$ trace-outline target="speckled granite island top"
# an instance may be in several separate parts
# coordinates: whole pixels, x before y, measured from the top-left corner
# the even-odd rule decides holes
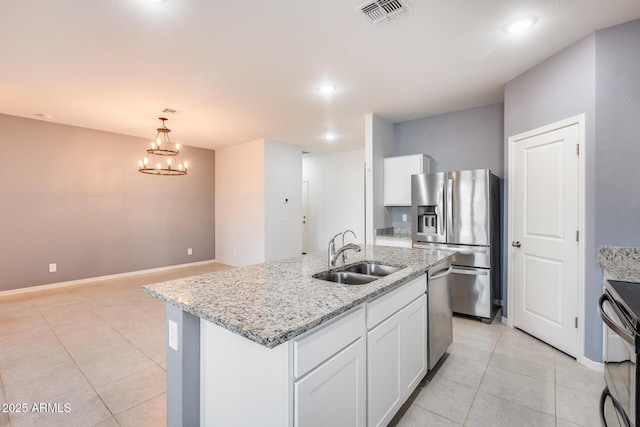
[[[327,270],[327,252],[314,253],[304,256],[220,271],[144,286],[143,291],[166,302],[269,348],[275,347],[364,302],[368,301],[417,277],[439,262],[452,256],[455,252],[362,245],[362,252],[347,251],[347,265],[365,260],[407,267],[365,285],[343,285],[312,278],[313,274]],[[342,269],[341,258],[336,269]]]
[[[600,263],[616,280],[632,282],[640,282],[640,248],[625,247],[601,246],[599,250],[599,259]]]

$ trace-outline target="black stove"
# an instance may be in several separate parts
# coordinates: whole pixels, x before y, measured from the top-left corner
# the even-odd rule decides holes
[[[610,280],[605,283],[605,290],[599,299],[598,308],[602,319],[606,326],[603,345],[603,357],[606,386],[601,396],[600,405],[601,424],[606,427],[616,426],[633,427],[640,427],[640,395],[636,393],[640,380],[640,372],[636,368],[639,361],[640,339],[640,283]],[[605,407],[607,399],[611,399],[614,411],[606,411]]]
[[[614,300],[622,311],[630,325],[634,329],[634,333],[638,331],[638,326],[640,322],[640,284],[634,282],[616,281],[610,280],[606,283],[605,287],[610,293]]]

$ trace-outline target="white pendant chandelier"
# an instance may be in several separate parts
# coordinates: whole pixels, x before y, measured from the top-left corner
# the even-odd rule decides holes
[[[157,134],[155,139],[151,144],[151,148],[147,150],[147,154],[145,158],[139,161],[139,166],[138,171],[142,173],[156,175],[187,175],[188,162],[178,163],[176,158],[179,154],[180,144],[175,144],[171,142],[169,135],[171,130],[165,126],[165,122],[169,119],[163,117],[159,117],[162,122],[162,127],[157,128]]]

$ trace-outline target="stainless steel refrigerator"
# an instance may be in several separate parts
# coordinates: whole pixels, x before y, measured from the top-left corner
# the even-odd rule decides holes
[[[453,269],[451,273],[451,303],[453,312],[477,317],[489,322],[493,317],[501,301],[500,244],[500,179],[487,169],[480,169],[412,175],[412,238],[414,247],[457,251],[451,262]]]

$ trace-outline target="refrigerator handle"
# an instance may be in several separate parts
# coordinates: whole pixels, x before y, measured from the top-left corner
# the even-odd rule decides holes
[[[446,197],[445,205],[446,215],[446,224],[445,228],[447,233],[452,233],[453,215],[452,200],[453,182],[452,178],[447,178]],[[446,239],[449,241],[449,238]]]

